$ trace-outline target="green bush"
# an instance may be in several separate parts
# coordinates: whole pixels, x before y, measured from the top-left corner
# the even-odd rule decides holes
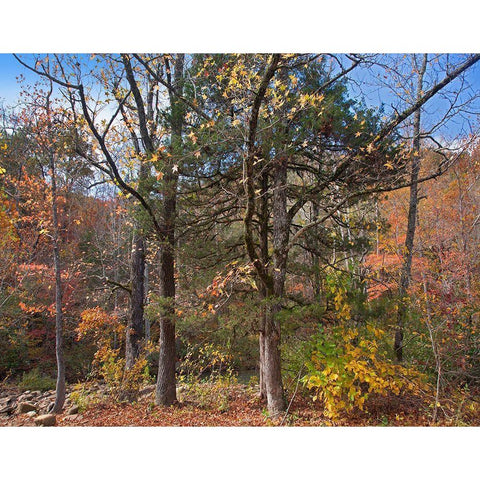
[[[178,353],[181,358],[186,357],[188,344],[199,344],[210,343],[231,356],[231,366],[236,370],[251,369],[256,368],[258,359],[258,337],[255,331],[258,327],[259,311],[256,305],[246,304],[231,304],[223,308],[221,313],[204,312],[206,316],[200,315],[196,312],[190,315],[184,315],[176,321],[177,335],[182,347]]]
[[[71,402],[79,408],[79,412],[82,413],[88,408],[93,405],[94,405],[100,401],[100,395],[96,392],[96,388],[94,382],[87,382],[83,383],[79,383],[74,386],[70,398]]]
[[[334,419],[345,413],[349,413],[355,408],[364,409],[364,404],[371,393],[385,396],[389,394],[399,395],[403,390],[409,390],[415,392],[417,388],[416,382],[420,380],[421,376],[417,370],[396,364],[387,358],[386,353],[381,346],[384,342],[385,333],[379,329],[368,325],[363,329],[340,326],[319,329],[318,334],[313,337],[309,347],[309,360],[306,364],[307,373],[302,380],[306,387],[314,393],[313,399],[323,402],[325,416]]]
[[[222,412],[228,411],[229,405],[229,390],[231,386],[235,385],[237,381],[231,365],[231,356],[217,348],[215,345],[207,343],[203,345],[187,344],[187,353],[182,363],[179,377],[178,375],[179,383],[183,383],[185,394],[185,399],[196,404],[202,408],[213,409]]]
[[[25,339],[22,335],[21,331],[7,326],[4,324],[0,324],[0,351],[3,353],[0,357],[0,378],[3,378],[11,373],[15,375],[28,368],[28,347]]]
[[[38,390],[42,391],[53,390],[56,388],[56,379],[43,375],[37,367],[29,372],[23,373],[22,379],[19,383],[19,387],[23,390]]]

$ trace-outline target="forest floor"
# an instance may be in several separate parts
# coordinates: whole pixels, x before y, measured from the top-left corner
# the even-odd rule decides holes
[[[222,391],[223,399],[220,405],[203,405],[198,401],[191,401],[186,398],[171,407],[154,406],[153,387],[147,388],[147,393],[142,395],[137,402],[129,403],[117,402],[106,396],[98,396],[74,414],[64,413],[57,415],[56,426],[222,426],[427,426],[432,425],[432,408],[417,397],[370,397],[366,411],[356,411],[334,421],[325,417],[319,404],[296,394],[290,405],[287,415],[276,420],[269,418],[265,406],[259,399],[254,389],[241,384],[234,384],[229,386],[227,391]],[[480,409],[460,412],[457,407],[452,405],[439,408],[436,426],[480,426]],[[0,426],[35,426],[34,415],[12,413],[8,415],[0,415]]]

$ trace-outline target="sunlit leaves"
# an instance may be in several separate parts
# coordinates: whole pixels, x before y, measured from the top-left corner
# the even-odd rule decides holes
[[[322,400],[326,416],[333,419],[339,418],[342,414],[350,412],[355,408],[364,410],[366,401],[371,393],[382,395],[393,394],[398,395],[404,389],[416,390],[415,382],[419,377],[419,373],[413,369],[394,364],[387,359],[384,353],[380,349],[379,342],[385,335],[383,331],[370,327],[360,330],[342,327],[335,327],[330,329],[325,328],[316,335],[311,356],[311,360],[308,366],[309,372],[303,379],[307,388],[315,392],[313,400]]]

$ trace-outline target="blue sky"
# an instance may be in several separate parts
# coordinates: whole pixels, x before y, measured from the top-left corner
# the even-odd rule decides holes
[[[21,86],[18,79],[22,74],[27,84],[33,84],[39,78],[23,66],[10,54],[0,54],[0,104],[9,107],[14,106],[18,103]],[[363,69],[356,73],[356,79],[362,83],[362,89],[368,106],[379,106],[382,102],[385,106],[385,114],[392,113],[391,105],[397,102],[392,93],[384,89],[372,89],[362,82],[373,80],[373,69]],[[472,114],[465,118],[459,117],[437,132],[438,134],[448,138],[467,132],[473,127],[480,128],[477,115]],[[431,124],[445,110],[446,104],[438,97],[427,103],[424,114],[424,122]],[[471,94],[475,91],[480,92],[480,65],[477,64],[468,71],[468,81],[472,87]],[[359,99],[358,91],[353,88],[352,95]],[[476,111],[480,111],[480,99],[476,105]],[[28,62],[30,55],[20,55]]]
[[[34,75],[27,72],[25,68],[19,64],[17,60],[11,54],[0,54],[0,99],[4,101],[7,104],[13,104],[16,100],[20,91],[20,86],[15,78],[23,73],[28,81],[34,81]]]

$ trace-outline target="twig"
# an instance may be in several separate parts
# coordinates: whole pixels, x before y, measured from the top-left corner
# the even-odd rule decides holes
[[[432,348],[436,364],[437,370],[437,379],[436,386],[435,403],[433,415],[432,422],[435,423],[437,419],[438,408],[439,402],[439,396],[441,376],[441,363],[434,337],[433,335],[431,323],[431,316],[430,305],[428,297],[428,291],[425,276],[422,271],[422,276],[427,312],[427,317],[426,321],[429,332]]]
[[[302,365],[299,371],[296,385],[295,390],[294,392],[287,408],[284,416],[280,424],[281,425],[283,425],[287,417],[291,406],[298,390],[299,383],[300,381],[302,370],[303,372],[304,365]]]

